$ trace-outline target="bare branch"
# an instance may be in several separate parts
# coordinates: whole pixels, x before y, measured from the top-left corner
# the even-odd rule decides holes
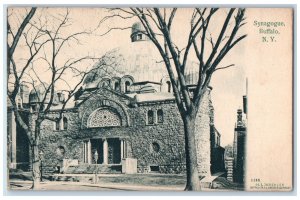
[[[173,8],[171,12],[171,14],[168,21],[168,26],[167,24],[169,31],[171,28],[171,26],[177,10],[177,8]]]
[[[131,27],[122,27],[124,28],[120,27],[114,27],[112,28],[111,28],[102,34],[95,34],[98,36],[102,36],[106,35],[112,31],[115,30],[127,30],[133,28]]]
[[[9,46],[8,53],[8,59],[10,62],[10,59],[14,52],[16,47],[23,32],[25,28],[28,24],[31,18],[32,18],[36,11],[36,9],[37,8],[33,7],[25,18],[22,22],[15,36],[14,35],[14,39],[11,46]]]
[[[214,72],[216,72],[218,70],[229,68],[236,65],[232,64],[229,64],[231,65],[228,65],[224,67],[220,67],[215,69]]]

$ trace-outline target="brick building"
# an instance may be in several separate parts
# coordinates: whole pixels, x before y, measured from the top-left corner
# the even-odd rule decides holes
[[[141,25],[137,23],[132,27],[131,43],[125,47],[114,49],[96,63],[93,70],[86,78],[81,88],[64,110],[61,122],[56,122],[44,120],[41,127],[41,138],[40,149],[44,154],[44,168],[48,171],[54,171],[57,166],[65,167],[65,173],[67,170],[66,165],[61,163],[67,159],[72,160],[77,165],[72,172],[89,173],[96,164],[103,170],[113,170],[120,171],[126,160],[137,161],[136,172],[141,173],[185,173],[185,154],[183,124],[175,100],[166,70],[156,49],[140,31]],[[214,111],[210,95],[212,88],[208,88],[202,101],[196,120],[196,137],[198,169],[201,176],[207,176],[219,171],[224,171],[224,150],[220,145],[220,134],[214,126]],[[8,129],[11,153],[10,159],[12,168],[30,168],[30,152],[27,139],[21,135],[25,135],[15,122],[12,111],[8,107]],[[30,91],[27,87],[23,86],[20,93],[20,108],[30,110],[28,117],[28,123],[33,127],[35,114],[39,104],[38,97],[45,93],[42,86]],[[188,72],[186,77],[191,94],[197,81],[196,63],[188,62]],[[57,92],[50,116],[58,115],[64,101],[64,93]]]

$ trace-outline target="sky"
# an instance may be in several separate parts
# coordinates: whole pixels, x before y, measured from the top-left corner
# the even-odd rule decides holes
[[[64,63],[67,58],[79,58],[86,55],[92,55],[96,57],[100,57],[106,52],[117,47],[130,45],[130,29],[118,30],[114,30],[102,36],[109,28],[116,27],[130,28],[133,23],[138,19],[125,19],[115,18],[107,21],[99,25],[100,20],[104,17],[111,14],[105,10],[97,8],[70,8],[70,16],[72,24],[63,29],[62,35],[66,35],[77,31],[88,30],[94,30],[93,34],[79,36],[80,45],[74,40],[62,50],[63,53],[57,59],[58,65]],[[213,88],[211,95],[212,101],[215,111],[215,126],[221,134],[221,146],[233,143],[234,127],[236,120],[236,112],[238,108],[242,108],[242,97],[245,93],[246,78],[245,73],[245,62],[247,62],[245,53],[246,46],[244,41],[243,41],[235,47],[220,64],[221,67],[231,64],[236,64],[232,67],[224,70],[217,71],[213,76],[210,84]],[[184,47],[189,29],[189,19],[191,15],[191,9],[184,9],[179,10],[174,20],[174,26],[172,30],[172,38],[179,47]],[[35,21],[47,19],[50,26],[51,19],[55,21],[55,17],[62,17],[57,14],[65,13],[67,9],[48,9],[38,10],[34,19]],[[219,32],[220,26],[224,21],[227,9],[220,9],[213,19],[213,22],[209,28],[209,32],[214,39]],[[34,64],[40,68],[38,76],[43,80],[49,79],[49,74],[47,70],[42,68],[46,63],[41,60],[37,60]],[[27,50],[23,47],[24,43],[20,42],[20,46],[17,50],[16,55],[22,57]],[[79,67],[85,68],[91,67],[95,61],[81,62]],[[17,14],[21,19],[23,11],[14,9],[12,14]],[[18,24],[18,18],[12,18],[11,22],[12,26]],[[188,59],[197,61],[195,55],[192,54]],[[66,73],[66,79],[71,80],[70,74]],[[51,54],[46,48],[45,54]],[[204,55],[209,55],[207,50]],[[21,64],[23,60],[17,61]],[[240,34],[244,33],[242,29]]]

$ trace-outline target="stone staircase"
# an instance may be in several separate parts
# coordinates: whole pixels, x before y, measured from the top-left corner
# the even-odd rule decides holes
[[[122,165],[94,165],[82,164],[80,165],[74,166],[70,166],[64,170],[65,171],[61,174],[54,174],[51,176],[51,180],[54,181],[61,181],[80,182],[86,182],[93,183],[95,182],[95,178],[98,179],[101,173],[102,174],[121,174],[122,172]],[[96,175],[95,173],[97,173],[97,177]]]

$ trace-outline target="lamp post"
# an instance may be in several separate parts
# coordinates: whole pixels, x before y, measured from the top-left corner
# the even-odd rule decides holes
[[[95,162],[96,162],[95,175],[94,182],[96,185],[98,181],[97,178],[98,180],[97,173],[97,168],[98,154],[97,150],[96,149],[94,156]]]
[[[44,154],[41,150],[39,154],[40,164],[40,174],[41,172],[40,178],[41,183],[42,181],[43,171],[42,164],[43,156]]]

